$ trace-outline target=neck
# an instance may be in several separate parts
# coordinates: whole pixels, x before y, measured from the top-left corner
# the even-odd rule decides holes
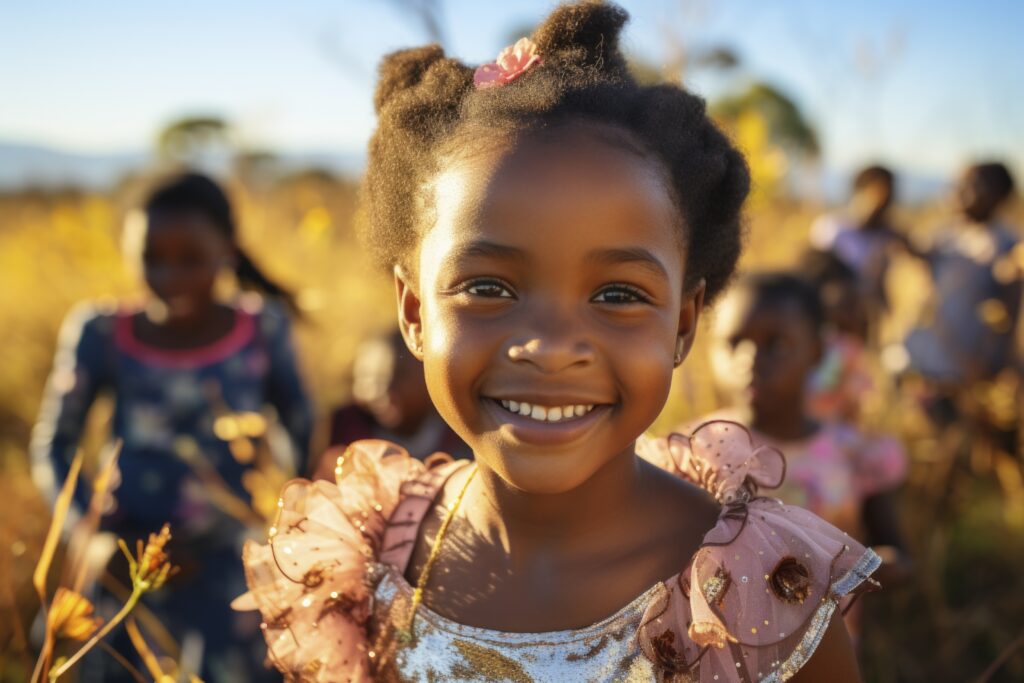
[[[186,336],[194,333],[208,331],[213,324],[219,320],[219,311],[216,302],[210,300],[185,316],[167,316],[162,308],[151,307],[147,308],[147,319],[156,327],[163,328],[166,332],[179,336]]]
[[[513,558],[527,559],[532,554],[555,548],[561,551],[588,541],[616,526],[625,522],[628,516],[621,511],[636,510],[650,484],[649,478],[636,455],[631,443],[630,447],[615,457],[581,485],[569,491],[552,494],[533,494],[514,489],[489,468],[481,467],[475,481],[467,493],[467,508],[472,525],[493,543],[498,544]]]

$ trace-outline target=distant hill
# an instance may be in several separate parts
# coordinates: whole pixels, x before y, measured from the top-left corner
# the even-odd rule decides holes
[[[152,161],[151,156],[144,153],[132,152],[97,154],[68,152],[37,145],[0,141],[0,188],[14,190],[24,187],[79,186],[94,189],[110,186],[128,172],[144,167]]]
[[[62,187],[73,186],[91,189],[102,189],[112,186],[129,173],[141,170],[155,163],[153,155],[147,152],[133,151],[98,154],[70,152],[38,145],[18,143],[0,140],[0,190],[16,190],[28,187]],[[284,172],[312,168],[322,169],[344,176],[357,176],[364,169],[365,159],[363,153],[335,151],[279,153],[274,159]],[[812,196],[833,204],[843,201],[848,192],[848,173],[826,168],[820,175],[812,178],[793,178],[792,189],[799,196]],[[947,187],[947,180],[923,174],[903,173],[899,176],[901,201],[911,203],[924,202],[938,197]],[[227,158],[210,160],[204,167],[226,168]]]
[[[102,153],[87,153],[71,152],[33,144],[26,144],[0,140],[0,189],[9,191],[32,187],[80,187],[88,189],[102,189],[112,186],[127,174],[152,166],[156,161],[152,153],[137,151]],[[361,172],[365,162],[362,154],[343,152],[295,152],[276,155],[275,160],[285,171],[313,168],[323,169],[342,175],[355,176]],[[227,159],[212,160],[213,167],[224,167]]]

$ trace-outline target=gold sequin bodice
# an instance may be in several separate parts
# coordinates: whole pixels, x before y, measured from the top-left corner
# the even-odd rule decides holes
[[[593,625],[579,629],[540,633],[515,633],[490,630],[458,624],[421,605],[414,618],[411,641],[402,644],[395,631],[405,625],[413,588],[394,568],[376,565],[369,575],[376,583],[372,623],[380,627],[371,637],[378,660],[377,679],[383,681],[455,681],[486,680],[519,682],[568,681],[622,682],[659,680],[653,666],[640,650],[635,637],[646,606],[667,589],[660,582],[613,615]]]

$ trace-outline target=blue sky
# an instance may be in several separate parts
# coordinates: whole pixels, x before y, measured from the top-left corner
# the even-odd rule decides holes
[[[91,152],[147,149],[162,124],[179,115],[211,112],[235,120],[246,143],[274,150],[361,151],[374,123],[370,103],[375,63],[387,51],[425,42],[425,33],[386,0],[207,1],[183,0],[173,3],[62,0],[3,4],[0,13],[0,139]],[[748,72],[779,85],[797,99],[820,128],[827,164],[842,169],[877,158],[909,170],[945,176],[970,157],[985,155],[1006,158],[1024,173],[1024,3],[1013,0],[938,1],[904,0],[845,2],[726,0],[624,0],[633,17],[625,38],[626,46],[651,61],[663,60],[669,39],[691,45],[728,44],[740,53]],[[490,61],[516,28],[535,23],[554,4],[548,0],[508,2],[449,0],[443,4],[448,49],[469,62]],[[721,80],[696,73],[688,85],[711,97],[722,88]]]

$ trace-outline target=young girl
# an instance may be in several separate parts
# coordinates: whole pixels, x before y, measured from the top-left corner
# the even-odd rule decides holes
[[[718,384],[734,406],[714,416],[738,420],[751,429],[755,443],[779,449],[787,456],[787,478],[776,494],[784,502],[804,507],[855,537],[888,548],[889,558],[898,566],[904,555],[892,494],[906,476],[907,462],[903,449],[894,438],[867,435],[841,415],[809,405],[808,394],[820,372],[824,343],[825,310],[811,284],[786,273],[765,273],[745,277],[730,292],[716,312],[713,364]]]
[[[813,251],[806,254],[800,266],[800,272],[817,291],[820,297],[824,321],[824,347],[821,361],[809,377],[807,384],[807,407],[810,414],[823,421],[860,424],[863,404],[870,399],[875,386],[867,345],[869,336],[868,312],[854,272],[833,254]]]
[[[744,160],[707,118],[702,101],[675,86],[640,87],[630,76],[617,42],[627,14],[611,4],[585,3],[557,8],[536,33],[476,70],[445,56],[437,46],[400,52],[385,59],[375,99],[380,124],[371,144],[366,193],[371,219],[370,244],[394,270],[400,322],[411,351],[423,359],[429,391],[439,411],[473,451],[477,462],[457,461],[428,468],[385,441],[355,443],[337,463],[337,484],[297,481],[285,487],[268,546],[249,544],[244,555],[250,589],[235,605],[262,611],[272,662],[292,680],[596,680],[783,680],[800,670],[800,680],[857,681],[856,665],[836,607],[861,585],[879,561],[873,553],[810,514],[755,495],[757,486],[777,486],[785,468],[779,453],[753,448],[744,429],[732,423],[707,424],[690,437],[674,436],[651,455],[663,468],[637,457],[634,444],[664,406],[673,372],[692,344],[700,310],[724,287],[739,253],[741,207],[749,186]]]
[[[155,189],[145,207],[146,223],[142,255],[144,275],[151,295],[141,308],[83,306],[70,314],[61,332],[55,363],[33,439],[34,474],[42,489],[52,497],[68,472],[90,406],[101,391],[112,392],[115,404],[110,437],[123,440],[115,510],[104,520],[104,527],[132,543],[169,522],[173,528],[172,555],[183,571],[162,591],[151,595],[147,604],[179,640],[200,633],[204,652],[202,676],[206,681],[237,680],[233,671],[259,676],[261,660],[253,655],[254,628],[248,635],[240,631],[242,621],[222,604],[245,585],[237,559],[245,527],[212,506],[188,461],[199,457],[240,497],[248,499],[242,481],[250,466],[234,458],[228,444],[213,433],[218,414],[260,411],[267,404],[273,405],[292,442],[297,469],[302,464],[311,430],[311,413],[296,370],[287,317],[276,306],[245,295],[233,304],[216,300],[214,283],[224,269],[234,269],[243,285],[253,285],[274,296],[283,292],[264,277],[238,246],[229,203],[221,189],[206,177],[187,173]],[[89,483],[81,481],[75,498],[81,506],[89,500]]]

